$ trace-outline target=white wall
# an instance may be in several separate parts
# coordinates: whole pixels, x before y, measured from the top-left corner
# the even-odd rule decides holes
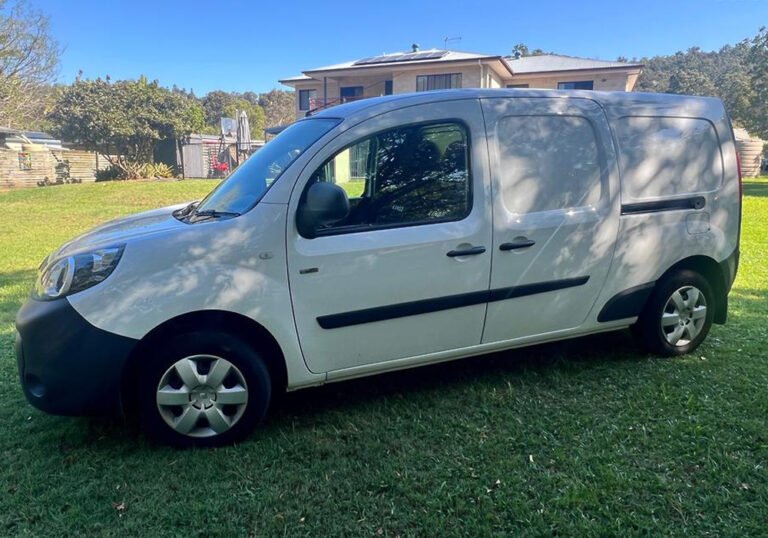
[[[510,84],[529,84],[529,88],[534,88],[557,89],[558,82],[567,82],[592,80],[594,84],[594,90],[611,91],[631,91],[637,79],[637,74],[629,74],[625,72],[579,72],[581,73],[571,74],[535,76],[517,75],[505,80],[503,85]]]
[[[416,77],[421,75],[447,74],[462,73],[462,88],[478,88],[483,87],[481,84],[480,65],[474,64],[475,65],[451,66],[444,66],[437,68],[412,69],[407,71],[394,72],[394,94],[416,92]]]

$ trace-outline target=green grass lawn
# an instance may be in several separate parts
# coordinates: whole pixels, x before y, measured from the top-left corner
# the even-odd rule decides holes
[[[239,536],[393,536],[568,535],[572,536],[765,535],[768,518],[768,294],[768,179],[746,183],[741,268],[732,294],[729,325],[715,327],[697,354],[673,360],[648,357],[639,352],[623,332],[476,358],[288,394],[264,427],[239,446],[213,450],[178,451],[149,444],[133,427],[122,422],[48,416],[31,408],[21,395],[12,348],[13,316],[31,288],[36,266],[54,246],[108,218],[152,207],[199,198],[216,183],[211,181],[74,185],[0,193],[0,405],[4,411],[0,431],[0,535]]]

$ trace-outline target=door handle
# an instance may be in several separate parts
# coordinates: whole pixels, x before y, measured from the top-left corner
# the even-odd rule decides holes
[[[502,243],[499,248],[502,251],[507,251],[526,248],[533,246],[536,241],[528,239],[523,239],[512,242]]]
[[[476,246],[471,248],[456,250],[451,250],[445,254],[449,257],[460,257],[465,256],[478,255],[484,253],[487,249],[483,246]]]

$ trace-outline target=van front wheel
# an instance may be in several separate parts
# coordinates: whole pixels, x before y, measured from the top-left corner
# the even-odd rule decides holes
[[[694,271],[683,270],[669,276],[658,284],[638,321],[635,332],[640,344],[650,351],[661,356],[677,356],[693,352],[706,337],[712,325],[714,314],[713,294],[711,286],[704,277]]]
[[[260,356],[246,343],[229,334],[216,332],[191,332],[171,338],[147,361],[146,370],[140,373],[137,386],[141,423],[148,436],[158,442],[179,447],[202,446],[206,447],[226,445],[241,440],[265,417],[271,397],[271,382],[268,370]]]

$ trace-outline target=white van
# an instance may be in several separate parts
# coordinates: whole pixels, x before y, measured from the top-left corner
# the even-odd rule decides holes
[[[17,314],[17,357],[24,394],[33,405],[52,414],[82,414],[135,411],[151,437],[175,445],[216,445],[241,439],[264,418],[274,393],[543,342],[632,327],[648,350],[665,357],[691,352],[703,341],[712,323],[726,322],[727,297],[737,270],[741,203],[737,157],[729,118],[718,99],[655,94],[517,90],[452,90],[374,98],[335,107],[291,125],[199,203],[160,209],[107,223],[62,246],[41,264],[33,296]]]

